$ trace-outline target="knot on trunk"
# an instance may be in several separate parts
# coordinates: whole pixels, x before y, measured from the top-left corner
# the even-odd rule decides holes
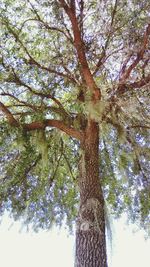
[[[103,220],[103,208],[99,200],[95,198],[89,198],[91,199],[87,199],[87,201],[83,204],[82,204],[80,208],[79,213],[77,224],[77,230],[84,231],[88,231],[93,230],[91,229],[98,231],[100,234],[102,230]]]

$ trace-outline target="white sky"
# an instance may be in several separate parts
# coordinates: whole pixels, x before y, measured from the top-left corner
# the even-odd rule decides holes
[[[60,233],[57,229],[53,229],[53,231],[47,232],[42,232],[38,234],[32,233],[26,233],[23,231],[19,233],[20,228],[20,224],[17,222],[10,228],[11,222],[6,216],[0,226],[0,265],[3,267],[25,267],[29,266],[36,267],[61,267],[59,266],[68,267],[73,267],[74,249],[74,237],[72,236],[68,237],[64,229]],[[113,249],[111,258],[111,262],[109,267],[150,267],[150,240],[145,241],[142,231],[132,234],[131,228],[133,227],[125,226],[122,219],[121,221],[114,223],[114,232]]]

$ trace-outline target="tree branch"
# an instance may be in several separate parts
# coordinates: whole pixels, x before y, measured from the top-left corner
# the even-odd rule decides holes
[[[128,60],[126,64],[124,64],[124,70],[121,78],[120,79],[120,83],[125,83],[125,82],[129,77],[132,71],[143,58],[145,51],[147,47],[150,33],[150,25],[149,23],[146,29],[143,37],[143,41],[142,46],[140,50],[137,54],[136,58],[132,63],[126,70],[126,67],[128,62]]]
[[[35,111],[37,111],[37,108],[40,108],[35,106],[35,105],[28,104],[27,102],[19,100],[18,98],[13,95],[9,93],[7,93],[3,92],[5,93],[0,93],[1,96],[10,96],[8,97],[12,98],[17,102],[24,105],[20,105],[23,106],[28,107]]]
[[[77,18],[75,12],[75,8],[69,7],[64,0],[59,0],[59,1],[61,5],[64,9],[69,18],[72,25],[72,28],[74,36],[74,44],[77,52],[79,63],[81,67],[81,73],[84,78],[85,81],[87,86],[91,91],[93,94],[95,100],[99,100],[101,98],[101,94],[100,91],[95,82],[93,76],[91,72],[86,58],[85,47],[84,43],[82,39],[81,34],[78,23]]]
[[[107,37],[104,47],[102,47],[103,50],[99,59],[97,63],[94,71],[93,74],[94,75],[98,72],[101,66],[104,63],[106,55],[106,51],[108,47],[110,39],[111,36],[114,31],[112,31],[112,28],[113,26],[116,13],[117,12],[118,0],[115,0],[115,2],[111,17],[110,29],[108,33],[108,37]]]
[[[53,69],[49,67],[47,67],[38,62],[30,53],[27,48],[24,44],[20,39],[18,34],[15,31],[10,25],[8,21],[5,19],[3,22],[7,28],[9,32],[13,35],[15,39],[21,46],[22,47],[29,58],[29,61],[26,60],[26,63],[30,65],[34,65],[38,67],[40,69],[48,71],[50,73],[52,73],[58,75],[58,76],[66,78],[71,81],[75,84],[76,84],[76,80],[72,77],[71,77],[66,73],[61,72],[56,70],[57,69]]]
[[[58,129],[64,132],[68,135],[79,140],[80,140],[84,137],[83,136],[82,132],[81,132],[77,130],[72,127],[70,127],[64,124],[64,122],[59,120],[52,119],[48,119],[46,120],[33,122],[29,124],[25,124],[24,123],[23,128],[29,131],[40,129],[45,129],[47,127],[53,127]]]
[[[45,98],[53,100],[59,107],[62,113],[67,117],[69,116],[69,115],[65,109],[60,101],[56,98],[50,94],[42,93],[38,92],[30,86],[21,80],[19,76],[16,74],[14,69],[12,68],[11,68],[13,76],[12,78],[11,76],[11,81],[7,80],[5,81],[10,82],[12,82],[16,84],[17,85],[18,85],[22,86],[26,88],[34,95],[38,96],[42,98]],[[11,97],[15,99],[17,101],[24,104],[29,107],[32,108],[32,109],[36,110],[36,106],[35,109],[33,105],[30,105],[25,102],[20,100],[14,96],[8,93],[3,92],[3,93],[0,94],[1,95],[6,96],[6,95]],[[4,66],[5,68],[9,68],[10,71],[10,68],[5,66],[5,63]]]
[[[141,128],[150,129],[150,126],[144,125],[131,125],[127,127],[127,129],[134,128]]]
[[[150,82],[150,74],[144,78],[141,79],[141,80],[133,82],[134,83],[119,84],[119,85],[115,93],[116,95],[120,95],[124,93],[133,89],[143,88],[142,87],[149,84]]]
[[[0,109],[2,112],[6,117],[8,121],[11,126],[19,126],[19,123],[14,117],[7,107],[1,102],[0,103]]]
[[[52,31],[56,31],[61,33],[65,36],[67,40],[69,40],[71,44],[73,44],[73,40],[70,38],[70,34],[69,37],[66,32],[61,29],[55,26],[51,26],[49,25],[40,18],[39,19],[33,18],[32,18],[25,20],[22,24],[21,29],[20,27],[19,34],[20,34],[24,26],[27,22],[32,21],[41,22],[39,23],[45,27],[45,29]]]
[[[44,129],[47,127],[53,127],[58,129],[64,132],[68,135],[79,140],[83,139],[83,133],[77,130],[72,127],[65,125],[63,121],[52,119],[48,119],[41,121],[37,121],[27,124],[20,125],[19,123],[14,117],[7,107],[1,102],[0,103],[0,110],[3,112],[6,117],[8,121],[8,123],[12,126],[18,127],[21,126],[26,130],[31,131],[40,129]]]
[[[140,88],[144,86],[145,86],[145,85],[150,83],[150,74],[144,78],[140,80],[129,84],[129,87],[132,88]]]

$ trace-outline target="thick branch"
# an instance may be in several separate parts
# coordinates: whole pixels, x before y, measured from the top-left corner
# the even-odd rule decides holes
[[[140,50],[137,54],[136,58],[129,67],[125,70],[124,71],[122,77],[120,79],[120,83],[124,83],[126,79],[127,80],[128,79],[132,71],[143,58],[145,51],[147,47],[150,33],[150,23],[147,27],[143,37],[143,42]],[[124,65],[124,68],[126,68],[126,65]]]
[[[143,78],[140,80],[136,81],[132,83],[121,84],[119,85],[117,90],[116,91],[116,95],[119,95],[131,90],[131,89],[135,89],[142,88],[144,86],[149,84],[150,82],[150,73],[149,75],[144,78]]]
[[[23,126],[26,130],[30,131],[40,129],[45,129],[47,127],[53,127],[63,131],[64,132],[68,135],[80,140],[84,137],[82,137],[82,132],[78,131],[73,128],[66,125],[65,125],[63,121],[61,121],[53,119],[51,120],[52,119],[48,119],[46,120],[45,120],[41,122],[35,121],[37,122],[33,122],[29,124],[24,124]]]
[[[132,88],[140,88],[144,86],[145,86],[145,85],[150,83],[150,74],[144,78],[140,80],[129,84],[129,87]]]
[[[14,117],[7,107],[1,102],[0,103],[0,109],[2,112],[6,117],[10,125],[15,126],[19,126],[19,123],[18,122]]]
[[[94,96],[95,100],[101,99],[100,98],[100,91],[96,84],[94,80],[88,64],[86,57],[85,50],[85,46],[81,36],[81,33],[79,27],[77,18],[75,12],[74,8],[68,6],[64,0],[59,0],[59,1],[61,5],[64,9],[70,20],[71,21],[74,38],[74,44],[77,52],[79,63],[81,67],[81,73],[83,76],[85,80],[87,87],[90,89]]]
[[[79,140],[83,139],[82,132],[78,131],[72,127],[65,125],[63,121],[61,121],[53,119],[48,119],[46,120],[33,122],[28,124],[25,124],[21,125],[24,129],[29,131],[41,129],[45,129],[47,127],[54,127],[64,132],[68,135],[73,137]],[[18,121],[16,120],[12,114],[5,105],[1,102],[0,103],[0,109],[4,115],[5,115],[7,119],[9,124],[12,126],[19,127],[20,125]]]

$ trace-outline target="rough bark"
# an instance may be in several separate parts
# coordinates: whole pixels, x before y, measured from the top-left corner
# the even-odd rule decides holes
[[[81,143],[82,155],[80,166],[80,176],[79,180],[80,198],[80,204],[78,218],[77,222],[76,237],[76,248],[75,263],[75,267],[107,267],[106,247],[105,234],[104,202],[103,195],[100,183],[99,170],[99,155],[98,151],[99,141],[99,129],[97,123],[90,120],[88,124],[87,128],[85,132],[84,141]]]

